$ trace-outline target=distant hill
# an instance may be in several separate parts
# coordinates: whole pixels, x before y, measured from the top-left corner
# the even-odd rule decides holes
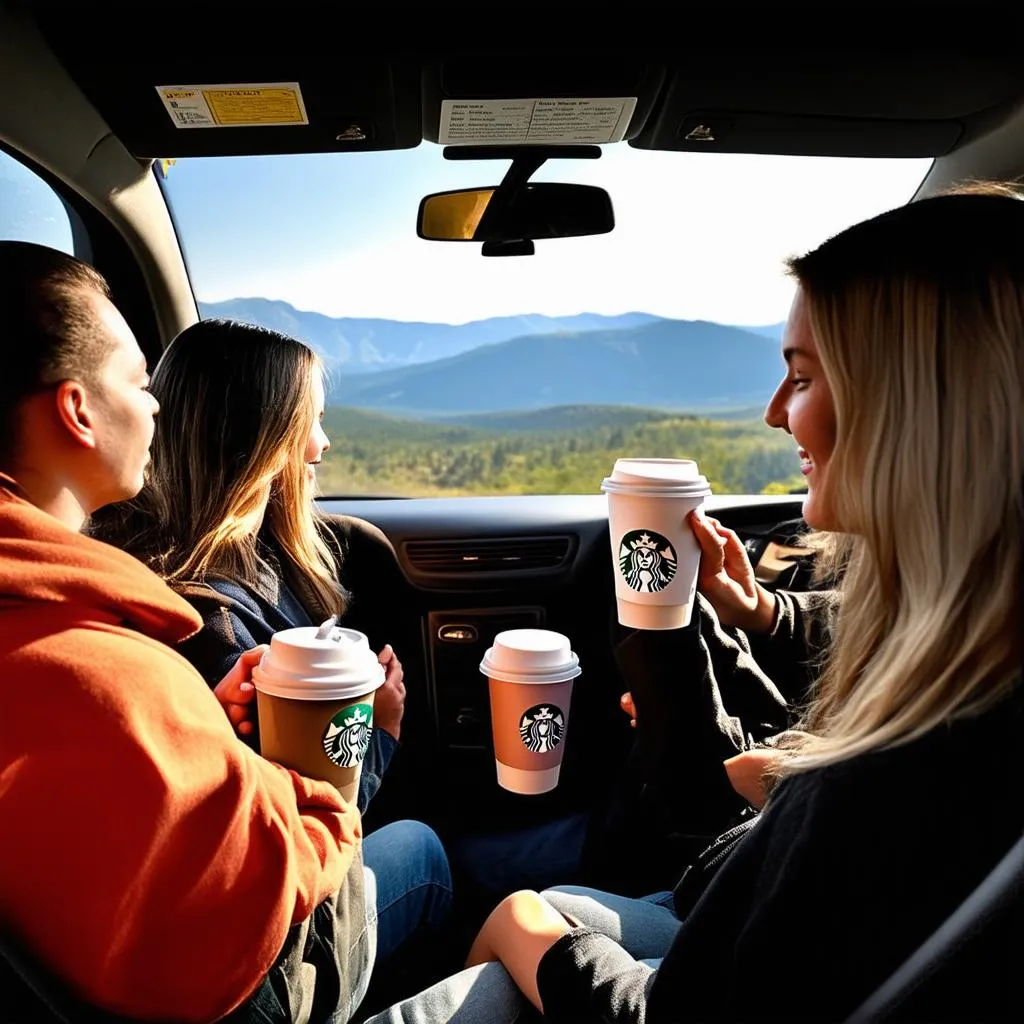
[[[507,411],[488,413],[443,415],[424,420],[363,408],[334,404],[327,407],[324,425],[329,437],[344,438],[347,442],[371,439],[376,443],[419,441],[433,443],[476,441],[512,434],[527,433],[541,434],[574,433],[578,435],[597,430],[637,426],[644,423],[659,423],[671,418],[676,421],[699,418],[703,421],[741,421],[761,423],[765,405],[696,413],[616,405],[582,405],[554,406],[535,410]]]
[[[354,444],[368,443],[373,446],[412,442],[434,444],[469,443],[496,436],[494,431],[469,425],[441,420],[424,421],[370,410],[330,404],[326,409],[323,425],[328,437],[348,454]]]
[[[781,342],[782,337],[785,326],[785,321],[777,323],[763,326],[752,326],[744,328],[754,333],[758,334],[778,342]]]
[[[522,336],[496,344],[482,346],[446,359],[367,375],[344,375],[333,384],[330,401],[411,416],[437,416],[535,409],[563,405],[605,404],[688,411],[724,410],[764,405],[781,377],[782,366],[777,348],[760,335],[748,330],[706,322],[659,319],[628,328]]]
[[[627,406],[591,405],[558,406],[526,411],[506,411],[490,413],[446,415],[432,420],[432,424],[443,425],[456,424],[477,429],[502,432],[585,431],[603,427],[611,427],[663,420],[668,414],[663,410]]]
[[[774,493],[784,493],[804,484],[793,440],[781,431],[769,429],[758,414],[745,421],[715,419],[616,406],[574,406],[516,413],[458,417],[465,425],[446,419],[421,421],[343,406],[327,408],[323,426],[334,442],[317,475],[324,495],[370,496],[484,494],[597,494],[601,481],[619,456],[640,455],[696,458],[716,494],[754,494],[769,486]]]
[[[455,355],[482,345],[494,344],[517,337],[561,331],[583,331],[640,326],[661,319],[646,313],[629,313],[618,316],[604,316],[586,313],[568,317],[550,317],[537,314],[494,318],[457,325],[360,318],[333,318],[320,313],[297,310],[286,302],[261,298],[238,298],[214,303],[199,303],[203,318],[221,317],[247,321],[297,337],[314,347],[325,359],[332,371],[359,373],[423,363]]]

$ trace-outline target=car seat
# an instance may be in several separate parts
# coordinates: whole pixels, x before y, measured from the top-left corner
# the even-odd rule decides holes
[[[1019,1015],[1019,956],[1024,947],[1024,840],[1022,836],[960,907],[921,945],[909,959],[848,1018],[845,1024],[894,1024],[898,1022],[1006,1021]]]

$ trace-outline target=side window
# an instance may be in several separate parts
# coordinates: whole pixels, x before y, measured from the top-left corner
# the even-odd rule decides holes
[[[37,174],[4,151],[0,149],[0,239],[32,242],[45,245],[75,256],[74,232],[69,212],[56,192]]]

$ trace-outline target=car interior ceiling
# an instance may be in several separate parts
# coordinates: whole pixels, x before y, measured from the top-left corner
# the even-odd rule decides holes
[[[935,158],[919,194],[925,196],[965,177],[1016,177],[1024,167],[1024,64],[1016,53],[951,48],[955,32],[928,34],[914,51],[871,49],[830,50],[804,46],[643,46],[578,50],[549,46],[503,50],[448,44],[414,53],[403,47],[316,47],[317,38],[358,38],[321,5],[298,4],[291,20],[231,17],[211,4],[200,32],[152,31],[132,39],[86,6],[47,2],[0,5],[0,62],[8,86],[0,92],[0,146],[31,165],[66,200],[88,257],[103,271],[149,359],[199,315],[175,230],[148,162],[160,158],[401,149],[436,141],[442,100],[462,97],[553,96],[637,96],[626,139],[630,146],[650,150]],[[492,857],[487,839],[601,812],[605,796],[591,781],[602,764],[626,757],[633,737],[617,702],[623,686],[611,652],[615,607],[604,496],[574,499],[486,499],[324,500],[325,512],[371,521],[385,536],[365,535],[363,561],[349,587],[385,602],[395,617],[394,646],[402,652],[410,685],[397,778],[376,797],[367,826],[404,816],[425,817],[470,860]],[[572,703],[574,736],[556,791],[524,798],[495,787],[486,688],[478,669],[483,650],[499,629],[542,624],[571,637],[585,671]],[[293,82],[302,81],[310,129],[257,128],[180,132],[169,123],[154,87],[171,82]],[[741,535],[767,583],[785,587],[799,562],[771,560],[802,528],[800,496],[715,499],[709,505]],[[546,851],[555,883],[562,860],[580,838],[569,828]],[[467,865],[489,897],[487,865]],[[542,562],[512,570],[527,546]],[[452,626],[469,627],[472,641],[445,639]],[[338,138],[352,124],[366,136],[357,142]],[[1020,897],[1019,866],[1016,881],[996,880]]]

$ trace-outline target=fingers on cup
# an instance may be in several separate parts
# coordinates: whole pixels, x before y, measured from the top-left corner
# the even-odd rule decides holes
[[[265,644],[261,644],[242,653],[236,664],[240,662],[251,671],[251,668],[260,662],[265,652],[269,649],[269,645]]]
[[[745,546],[736,533],[730,530],[729,536],[723,547],[723,553],[726,563],[731,567],[742,569],[750,569],[750,560]]]
[[[713,557],[722,551],[725,542],[720,533],[720,527],[716,526],[716,521],[705,515],[700,515],[695,511],[690,513],[688,517],[690,524],[704,556]]]
[[[226,712],[229,719],[232,723],[237,726],[248,720],[249,708],[243,704],[231,703],[226,706]]]
[[[231,668],[216,686],[215,691],[219,697],[231,700],[249,701],[256,691],[251,680],[253,668],[259,663],[268,646],[263,644],[242,653]]]

